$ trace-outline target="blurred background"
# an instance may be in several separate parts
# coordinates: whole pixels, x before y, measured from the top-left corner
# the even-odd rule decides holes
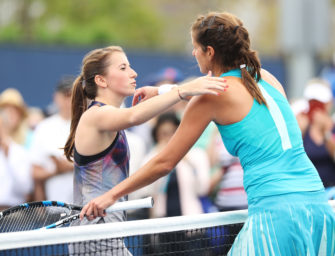
[[[229,11],[240,17],[251,34],[252,47],[259,52],[263,66],[275,75],[284,85],[290,98],[300,98],[305,84],[311,77],[318,76],[326,67],[330,67],[335,59],[335,43],[334,39],[335,19],[335,0],[186,0],[182,1],[174,0],[124,0],[120,1],[112,0],[59,0],[55,1],[39,0],[0,0],[0,92],[9,87],[17,88],[22,94],[27,105],[45,109],[51,102],[55,86],[62,75],[79,75],[81,61],[85,53],[94,48],[110,45],[121,45],[125,50],[131,64],[138,74],[138,87],[149,83],[151,78],[166,67],[175,67],[183,78],[200,75],[196,63],[191,55],[190,26],[198,14],[202,14],[208,11]]]
[[[0,0],[0,210],[28,201],[55,200],[72,203],[73,191],[73,164],[65,159],[62,150],[70,132],[71,112],[71,90],[74,76],[79,75],[83,56],[92,49],[119,44],[125,51],[131,65],[138,74],[137,86],[154,85],[168,82],[177,83],[201,75],[193,55],[189,28],[199,14],[205,14],[209,11],[228,11],[239,17],[250,33],[251,47],[259,53],[262,67],[274,74],[284,87],[302,133],[305,150],[318,171],[327,191],[327,198],[335,200],[335,111],[334,107],[335,83],[335,0],[117,0]],[[243,170],[238,159],[230,155],[221,142],[220,135],[212,122],[191,150],[178,164],[168,178],[131,195],[131,199],[155,195],[155,209],[140,211],[128,215],[129,219],[196,214],[206,212],[244,209],[248,206],[243,184]],[[177,128],[186,105],[186,101],[182,101],[160,116],[126,131],[131,154],[130,163],[130,175],[164,147]],[[130,107],[132,98],[128,97],[125,104]]]

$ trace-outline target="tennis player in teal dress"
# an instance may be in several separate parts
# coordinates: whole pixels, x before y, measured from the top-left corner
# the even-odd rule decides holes
[[[320,255],[335,256],[335,215],[326,198],[323,185],[315,168],[305,153],[300,130],[294,115],[291,110],[283,88],[276,78],[261,67],[257,54],[250,47],[249,35],[241,20],[229,13],[210,13],[205,16],[199,16],[193,24],[191,30],[192,34],[193,54],[197,61],[201,72],[206,73],[211,70],[215,76],[225,77],[229,86],[228,90],[217,96],[209,95],[193,97],[188,104],[179,127],[165,148],[155,157],[131,176],[103,195],[91,201],[83,208],[81,215],[102,211],[121,197],[135,190],[153,182],[160,177],[167,174],[182,159],[211,121],[215,122],[227,149],[231,154],[239,157],[244,170],[244,187],[247,193],[249,206],[248,218],[230,250],[229,255]],[[144,88],[134,95],[150,95],[151,88]]]
[[[230,252],[230,255],[335,255],[335,221],[334,214],[326,199],[323,185],[315,168],[307,156],[304,149],[300,130],[294,115],[286,98],[277,90],[265,81],[260,79],[258,85],[268,105],[260,104],[255,100],[249,113],[239,122],[228,125],[217,125],[225,145],[231,154],[239,157],[244,170],[244,187],[248,196],[249,212],[249,217]],[[221,74],[222,77],[228,76],[241,78],[241,70],[237,69]]]

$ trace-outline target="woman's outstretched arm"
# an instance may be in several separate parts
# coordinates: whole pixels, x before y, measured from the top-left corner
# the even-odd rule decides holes
[[[211,77],[210,74],[207,76],[199,77],[176,88],[165,94],[150,98],[142,103],[130,108],[124,108],[120,109],[112,106],[105,106],[99,109],[92,114],[90,120],[97,126],[99,130],[106,130],[117,131],[129,128],[130,127],[144,123],[153,117],[165,111],[183,98],[190,96],[206,94],[217,95],[219,91],[223,92],[226,86],[225,79],[217,77]]]
[[[89,220],[99,216],[104,216],[103,210],[113,204],[119,198],[134,191],[154,182],[161,177],[169,173],[178,162],[185,156],[188,151],[194,144],[207,126],[214,118],[211,113],[215,113],[213,103],[212,105],[214,95],[206,95],[202,96],[197,96],[192,98],[186,109],[180,125],[176,132],[167,145],[163,150],[145,165],[128,178],[103,195],[92,200],[83,208],[80,217],[89,216]]]

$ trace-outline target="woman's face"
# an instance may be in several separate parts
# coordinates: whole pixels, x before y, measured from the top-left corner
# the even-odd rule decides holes
[[[107,86],[111,88],[115,92],[120,95],[125,97],[133,95],[135,91],[136,85],[136,81],[137,73],[131,68],[128,60],[124,52],[114,52],[108,61],[112,64],[108,66],[105,76]]]
[[[192,41],[193,49],[192,54],[196,59],[201,73],[206,74],[208,73],[209,69],[208,56],[207,58],[206,54],[201,47],[200,44],[197,43],[194,38],[193,33],[192,34]]]

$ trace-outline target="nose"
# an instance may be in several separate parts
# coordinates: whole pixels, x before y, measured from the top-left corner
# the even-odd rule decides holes
[[[192,56],[195,56],[195,49],[193,49],[192,52]]]
[[[137,74],[135,70],[133,69],[131,69],[131,77],[136,78],[137,76]]]

